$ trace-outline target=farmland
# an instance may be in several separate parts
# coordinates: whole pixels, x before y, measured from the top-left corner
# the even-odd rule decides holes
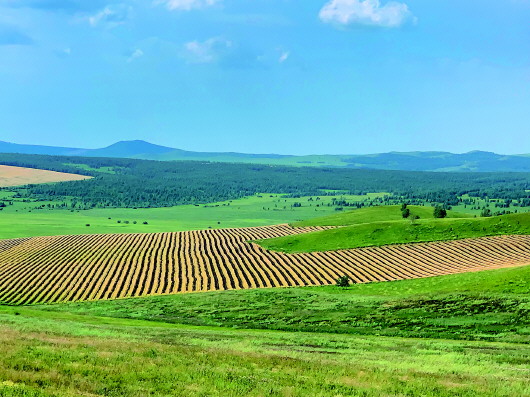
[[[324,171],[317,171],[318,183],[300,183],[298,170],[273,186],[267,180],[290,170],[248,167],[233,175],[234,165],[224,165],[213,174],[205,164],[163,165],[125,160],[87,160],[56,158],[48,168],[91,175],[94,179],[57,184],[0,189],[0,194],[0,316],[0,395],[8,397],[96,395],[107,396],[237,396],[241,395],[318,396],[521,396],[530,394],[526,380],[528,372],[528,275],[530,259],[530,222],[526,176],[482,176],[469,196],[472,175],[440,177],[446,183],[461,187],[447,194],[430,183],[426,175],[398,173],[346,172],[328,185]],[[382,186],[391,182],[387,193],[367,193],[359,185]],[[434,219],[433,208],[436,203],[448,207],[447,219]],[[487,208],[513,214],[490,217],[476,217]],[[404,220],[399,207],[407,200],[412,217]],[[350,287],[336,287],[336,278],[348,275]],[[207,181],[230,175],[219,187]],[[398,186],[419,183],[419,193]],[[190,189],[181,189],[192,178],[200,180]],[[151,173],[161,171],[161,177],[150,179]],[[256,189],[271,186],[270,194]]]
[[[0,165],[0,187],[7,187],[25,185],[30,184],[51,183],[55,182],[76,181],[89,179],[90,177],[77,174],[59,172],[30,168],[18,167],[14,166]]]
[[[332,284],[339,276],[348,275],[356,282],[385,281],[481,270],[500,267],[524,265],[530,262],[530,236],[503,236],[447,242],[437,242],[404,246],[370,247],[353,250],[308,253],[292,255],[269,251],[247,241],[317,231],[323,227],[292,228],[287,225],[265,227],[209,230],[169,233],[131,234],[40,237],[6,240],[0,241],[0,302],[15,304],[103,299],[200,291]]]

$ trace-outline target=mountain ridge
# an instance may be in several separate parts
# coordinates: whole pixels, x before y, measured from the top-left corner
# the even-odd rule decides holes
[[[257,154],[230,152],[194,152],[150,143],[143,140],[118,141],[104,148],[92,149],[20,144],[0,141],[0,153],[12,153],[99,157],[108,157],[129,158],[164,161],[191,160],[221,162],[235,162],[280,165],[303,166],[330,167],[416,171],[454,171],[495,172],[499,171],[510,172],[530,172],[530,155],[505,155],[487,151],[476,150],[465,153],[458,154],[440,151],[430,151],[392,152],[357,155],[303,155]]]

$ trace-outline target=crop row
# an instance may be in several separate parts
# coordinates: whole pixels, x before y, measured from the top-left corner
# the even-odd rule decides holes
[[[505,236],[466,240],[364,248],[340,251],[288,254],[269,251],[249,241],[317,230],[322,228],[292,228],[286,225],[276,226],[167,233],[94,235],[39,237],[0,241],[0,302],[11,304],[33,304],[37,303],[105,299],[198,291],[333,284],[338,276],[347,275],[355,282],[381,281],[423,277],[526,264],[530,262],[530,236]]]

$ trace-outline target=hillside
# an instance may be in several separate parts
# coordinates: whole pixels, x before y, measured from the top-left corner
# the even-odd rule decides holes
[[[8,397],[23,396],[47,397],[85,394],[133,397],[141,395],[168,396],[214,395],[219,396],[355,396],[374,397],[403,395],[429,397],[519,397],[529,395],[530,390],[527,379],[530,353],[528,342],[528,267],[399,282],[358,285],[347,288],[329,287],[235,291],[29,307],[0,307],[0,395]]]
[[[68,312],[86,315],[135,319],[193,325],[268,329],[289,331],[320,332],[431,338],[466,339],[530,342],[530,336],[525,333],[525,327],[530,325],[530,318],[525,307],[529,302],[530,286],[530,266],[381,283],[355,284],[347,288],[339,288],[335,286],[231,291],[196,294],[137,298],[111,301],[84,302],[36,306],[40,309],[53,312]]]
[[[345,274],[357,283],[410,279],[530,264],[530,236],[495,237],[400,246],[363,248],[325,253],[305,253],[290,255],[266,250],[247,241],[308,232],[316,229],[293,229],[286,225],[250,228],[205,230],[185,232],[37,237],[0,241],[0,303],[22,305],[27,304],[123,298],[125,297],[223,290],[316,285],[329,285]]]
[[[310,220],[299,223],[305,226],[331,224],[335,226],[348,225],[339,228],[295,236],[287,236],[264,240],[257,242],[264,248],[275,251],[291,253],[341,250],[362,247],[422,242],[455,240],[467,238],[502,235],[523,235],[530,234],[530,213],[515,214],[486,218],[463,218],[451,217],[444,219],[395,220],[380,221],[382,215],[385,211],[369,208],[365,210],[357,210],[335,216],[317,218],[314,223]],[[393,218],[399,218],[399,208],[395,207],[389,210],[394,211]],[[357,224],[356,219],[370,222]],[[358,217],[355,211],[362,211]]]
[[[341,212],[325,216],[292,223],[293,227],[320,226],[345,226],[365,223],[391,221],[399,221],[403,220],[399,205],[388,205],[386,206],[380,206],[357,209],[352,211]],[[425,206],[409,205],[408,207],[412,215],[418,216],[422,219],[434,219],[433,210],[433,206]],[[449,210],[447,213],[447,218],[467,218],[472,217],[472,215]]]
[[[121,141],[104,148],[92,149],[72,148],[17,144],[0,141],[0,153],[42,154],[53,155],[99,157],[135,158],[150,160],[175,161],[187,160],[221,162],[262,164],[296,166],[331,167],[347,168],[416,171],[457,172],[530,172],[530,155],[503,155],[490,152],[476,151],[460,154],[444,152],[397,152],[355,155],[351,154],[335,155],[320,154],[299,156],[291,155],[265,154],[251,154],[231,152],[201,152],[189,151],[153,144],[140,140]]]

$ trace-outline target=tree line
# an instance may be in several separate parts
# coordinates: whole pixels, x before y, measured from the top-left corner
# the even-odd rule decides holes
[[[422,202],[440,203],[449,206],[458,204],[464,194],[476,197],[509,199],[530,202],[530,173],[436,173],[428,172],[275,166],[250,164],[217,163],[197,161],[158,161],[114,158],[94,158],[16,154],[0,154],[0,164],[42,169],[93,176],[90,180],[45,184],[14,188],[20,198],[61,201],[75,204],[78,209],[113,207],[161,207],[185,204],[198,204],[234,199],[265,192],[288,194],[293,197],[334,194],[331,190],[360,195],[372,192],[389,192],[394,200],[398,199],[409,203]]]

